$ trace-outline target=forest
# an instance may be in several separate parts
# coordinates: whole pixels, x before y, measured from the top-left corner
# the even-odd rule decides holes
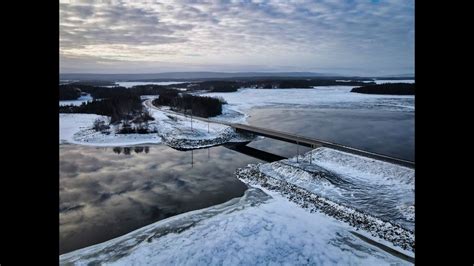
[[[376,84],[373,82],[365,82],[358,80],[342,81],[338,81],[334,79],[281,79],[270,78],[266,79],[251,79],[253,80],[245,79],[228,81],[224,80],[216,80],[179,84],[173,85],[173,87],[186,88],[189,90],[197,91],[203,90],[211,92],[234,92],[241,88],[275,89],[304,88],[312,88],[315,86],[333,86],[337,85],[356,86],[361,86],[371,84]]]
[[[415,84],[413,83],[385,83],[383,84],[371,85],[354,88],[350,91],[352,92],[369,94],[373,94],[396,95],[414,95],[415,93]]]
[[[116,123],[122,120],[128,120],[135,123],[145,122],[153,119],[146,111],[142,105],[140,97],[132,94],[124,95],[126,94],[121,94],[100,100],[96,100],[82,104],[78,106],[68,105],[59,107],[59,113],[85,113],[103,115],[111,117],[111,124]]]
[[[74,86],[60,85],[59,98],[59,100],[74,100],[80,97],[81,95],[81,90],[78,88]]]
[[[153,100],[153,104],[157,106],[170,106],[173,110],[185,113],[189,113],[193,115],[206,118],[216,116],[222,114],[222,106],[226,102],[222,99],[210,97],[197,96],[188,94],[182,94],[171,90],[167,92],[160,94],[158,99]]]

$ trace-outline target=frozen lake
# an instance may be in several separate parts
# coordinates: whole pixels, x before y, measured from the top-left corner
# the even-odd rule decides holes
[[[114,86],[119,86],[123,87],[130,88],[134,86],[143,85],[165,85],[180,84],[189,82],[187,81],[175,81],[157,82],[139,82],[126,81],[122,82],[114,82],[117,84]],[[105,86],[108,87],[115,87],[113,86]]]
[[[311,89],[242,89],[237,92],[229,93],[210,93],[204,95],[223,98],[229,103],[223,106],[229,114],[238,112],[247,114],[246,120],[248,124],[333,142],[361,149],[409,160],[414,160],[414,126],[415,96],[377,95],[354,93],[349,92],[353,88],[349,86],[328,86]],[[288,157],[296,154],[296,145],[270,139],[256,140],[249,145]],[[309,151],[306,147],[299,151]]]

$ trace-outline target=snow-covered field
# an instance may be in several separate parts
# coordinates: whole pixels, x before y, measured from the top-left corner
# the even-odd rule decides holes
[[[60,114],[59,118],[60,132],[60,136],[59,143],[75,143],[74,134],[82,130],[86,130],[93,126],[93,122],[97,119],[106,119],[106,117],[98,115],[92,114]]]
[[[130,82],[126,81],[128,82],[116,82],[116,86],[127,87],[125,88],[130,88],[134,86],[143,85],[165,85],[180,84],[188,82],[186,81],[178,81],[160,82]],[[113,86],[108,86],[111,87]]]
[[[89,94],[82,96],[75,100],[59,101],[59,105],[62,106],[67,105],[71,105],[78,106],[85,102],[88,102],[93,100],[92,96]]]
[[[93,264],[122,265],[270,265],[410,265],[408,261],[384,251],[362,240],[353,233],[354,229],[342,222],[318,212],[311,213],[282,197],[277,193],[261,188],[249,188],[243,197],[233,199],[225,203],[204,209],[186,213],[160,221],[109,241],[65,254],[60,256],[60,264],[89,265]],[[360,231],[356,233],[365,234]]]
[[[351,79],[347,80],[335,80],[338,82],[351,82],[355,80],[349,80]],[[373,80],[372,80],[365,80],[360,82],[367,83],[373,82]]]
[[[227,119],[226,114],[244,113],[248,110],[254,107],[269,106],[288,106],[306,108],[343,108],[366,109],[414,112],[414,96],[378,95],[369,94],[351,93],[352,86],[324,86],[311,89],[252,89],[250,88],[240,89],[236,92],[226,93],[205,93],[204,96],[221,97],[225,99],[228,104],[224,106],[224,113],[219,119]],[[238,119],[243,119],[241,115]]]
[[[415,83],[415,80],[409,79],[405,80],[375,80],[373,81],[377,84],[390,83]]]
[[[103,134],[92,129],[93,124],[96,119],[100,119],[104,121],[108,121],[109,117],[92,114],[60,114],[60,144],[68,143],[93,146],[121,146],[145,144],[157,143],[161,143],[161,138],[156,134],[114,134],[112,131],[109,135]]]

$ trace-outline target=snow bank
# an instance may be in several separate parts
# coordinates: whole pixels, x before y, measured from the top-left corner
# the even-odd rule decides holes
[[[243,197],[234,199],[222,204],[196,211],[186,213],[163,220],[137,230],[128,234],[109,241],[65,254],[60,256],[60,264],[90,265],[95,264],[122,265],[224,265],[289,264],[332,265],[336,264],[345,265],[407,265],[411,263],[367,243],[354,235],[351,227],[321,213],[309,213],[276,193],[263,189],[249,188]]]

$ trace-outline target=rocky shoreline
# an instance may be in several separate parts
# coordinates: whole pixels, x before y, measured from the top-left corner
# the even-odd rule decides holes
[[[249,134],[243,134],[235,132],[232,128],[227,128],[221,133],[217,136],[213,138],[206,138],[202,139],[198,138],[193,138],[188,136],[184,136],[176,137],[171,134],[160,135],[163,141],[163,143],[172,148],[179,150],[188,150],[204,148],[220,145],[228,143],[237,143],[248,142],[254,139],[256,136]]]
[[[415,252],[415,237],[413,232],[393,223],[387,222],[356,210],[333,202],[323,197],[313,194],[302,188],[289,183],[283,180],[278,180],[262,173],[259,169],[259,164],[251,164],[244,168],[238,168],[235,174],[241,181],[251,186],[253,185],[260,186],[272,191],[276,191],[289,200],[296,203],[303,208],[313,212],[319,211],[325,214],[347,223],[356,228],[356,230],[362,229],[368,232],[373,236],[383,239],[405,250]]]

